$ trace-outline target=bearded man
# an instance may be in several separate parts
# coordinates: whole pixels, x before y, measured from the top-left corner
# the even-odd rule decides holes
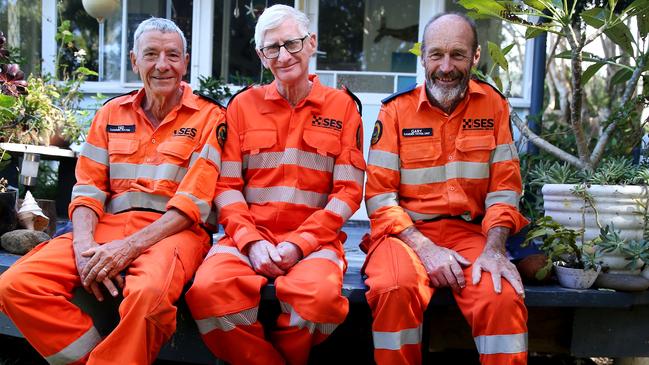
[[[450,287],[458,305],[471,327],[482,364],[525,364],[527,356],[527,312],[523,301],[524,291],[517,269],[506,257],[505,239],[528,223],[517,208],[521,192],[521,179],[517,151],[512,141],[507,100],[488,84],[470,78],[471,68],[477,65],[480,56],[475,23],[464,15],[447,13],[436,16],[427,23],[421,47],[421,64],[425,69],[426,83],[384,99],[372,138],[367,171],[366,204],[371,223],[371,232],[361,244],[367,255],[364,271],[369,289],[366,295],[373,314],[374,355],[377,364],[420,364],[423,314],[436,288]]]

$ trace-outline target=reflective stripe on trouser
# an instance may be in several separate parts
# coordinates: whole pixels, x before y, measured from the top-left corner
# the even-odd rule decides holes
[[[423,266],[414,252],[401,241],[395,238],[387,238],[379,244],[375,243],[371,246],[365,269],[369,290],[366,295],[374,317],[372,328],[375,347],[374,353],[377,364],[421,364],[421,328],[424,312],[434,291]],[[495,294],[490,274],[484,272],[478,285],[471,285],[471,266],[463,269],[467,286],[458,295],[454,293],[457,304],[471,326],[482,364],[527,364],[527,312],[523,301],[505,279],[502,283],[502,294]],[[455,250],[473,263],[484,247],[485,238],[479,226],[457,220],[442,220],[416,225],[419,230],[437,244]]]
[[[0,309],[9,316],[21,332],[44,358],[54,364],[82,363],[95,364],[148,364],[154,361],[161,346],[171,335],[175,329],[176,312],[173,304],[180,295],[184,285],[191,277],[207,250],[209,238],[201,229],[194,231],[187,230],[161,241],[144,252],[132,262],[127,270],[122,302],[119,307],[120,322],[108,336],[101,340],[92,326],[92,319],[71,302],[75,288],[80,286],[70,234],[59,237],[37,247],[0,276]],[[105,214],[97,225],[95,237],[98,242],[105,242],[121,238],[151,223],[161,215],[149,212],[131,212],[118,215]]]
[[[199,327],[203,340],[216,357],[233,364],[306,364],[311,347],[323,341],[334,328],[344,320],[348,311],[348,303],[341,293],[344,262],[340,254],[328,245],[303,259],[290,270],[287,275],[275,279],[276,292],[284,312],[278,317],[276,329],[269,340],[265,340],[263,329],[256,317],[262,287],[267,283],[267,279],[255,273],[246,257],[240,254],[230,239],[226,237],[220,241],[210,250],[210,254],[198,270],[192,286],[184,297]]]

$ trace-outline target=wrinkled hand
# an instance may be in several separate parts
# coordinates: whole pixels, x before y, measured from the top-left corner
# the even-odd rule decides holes
[[[84,287],[92,282],[103,282],[108,278],[121,278],[120,271],[124,270],[133,260],[139,256],[140,252],[135,245],[131,244],[125,240],[114,240],[99,246],[91,248],[81,253],[81,255],[89,259],[82,273]]]
[[[248,252],[248,256],[255,271],[260,274],[269,277],[274,278],[285,274],[285,271],[280,268],[276,263],[278,262],[282,262],[282,258],[274,245],[266,240],[259,240],[252,243]]]
[[[100,283],[104,285],[111,295],[115,298],[118,294],[118,288],[123,288],[124,283],[122,277],[120,276],[114,278],[115,284],[109,277],[99,282],[94,280],[90,281],[86,281],[86,277],[84,273],[88,267],[89,258],[84,256],[83,253],[91,249],[100,247],[94,240],[86,241],[75,240],[73,243],[73,248],[77,270],[79,274],[82,285],[87,292],[95,296],[98,301],[103,301],[104,297],[99,286]]]
[[[503,253],[493,250],[485,250],[477,259],[474,264],[472,270],[472,278],[473,284],[477,284],[481,278],[481,272],[483,271],[491,273],[494,289],[496,293],[501,293],[502,289],[501,281],[501,277],[504,277],[512,286],[518,295],[524,298],[524,290],[521,278],[514,264],[511,263]]]
[[[433,287],[450,287],[456,292],[460,292],[466,285],[465,280],[461,266],[466,266],[470,265],[470,261],[465,258],[458,253],[452,250],[430,244],[432,245],[421,245],[416,252],[427,272]]]
[[[281,258],[281,261],[275,261],[276,265],[283,270],[286,271],[295,265],[299,261],[302,259],[303,255],[301,250],[298,246],[291,242],[285,241],[279,243],[276,248]]]

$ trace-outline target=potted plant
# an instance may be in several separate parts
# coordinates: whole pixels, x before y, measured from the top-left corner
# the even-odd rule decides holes
[[[593,243],[577,244],[577,238],[581,235],[579,231],[569,229],[554,221],[548,215],[539,219],[534,228],[530,230],[523,245],[527,245],[536,240],[541,240],[540,249],[547,255],[547,263],[536,274],[537,279],[542,280],[554,268],[560,284],[565,287],[577,289],[585,289],[591,287],[595,281],[600,271],[600,267],[597,262],[598,252]]]
[[[543,154],[540,164],[545,160],[559,161],[555,164],[547,163],[536,166],[548,172],[554,167],[560,180],[545,179],[542,192],[546,214],[570,228],[579,229],[581,225],[596,222],[592,227],[585,226],[583,239],[588,240],[597,237],[602,224],[614,223],[621,230],[624,238],[628,230],[636,232],[629,239],[639,239],[642,225],[642,208],[628,210],[629,206],[639,207],[646,204],[646,178],[635,181],[627,178],[631,164],[610,159],[616,156],[630,156],[633,148],[639,146],[647,120],[641,121],[642,110],[649,105],[649,47],[646,39],[649,32],[649,4],[646,0],[626,1],[599,1],[595,0],[565,1],[540,0],[516,2],[496,0],[458,0],[469,11],[469,15],[496,18],[524,29],[525,38],[533,38],[546,31],[550,43],[546,85],[549,91],[547,107],[543,114],[544,130],[540,133],[531,130],[516,112],[512,112],[512,120],[524,139],[537,146]],[[496,65],[507,71],[504,59],[508,46],[501,50],[490,45],[489,53]],[[596,42],[602,44],[600,53],[586,47]],[[637,93],[639,83],[643,83],[643,94]],[[647,174],[645,170],[630,175]],[[573,215],[568,216],[565,210],[572,210]],[[627,225],[636,225],[629,230]]]

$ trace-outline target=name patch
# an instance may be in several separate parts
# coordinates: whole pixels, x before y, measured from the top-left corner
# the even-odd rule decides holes
[[[433,134],[433,129],[431,128],[411,128],[409,129],[403,129],[402,132],[402,136],[405,137],[413,137],[428,136],[432,136]]]
[[[107,125],[107,132],[112,133],[134,133],[135,131],[135,125]]]

